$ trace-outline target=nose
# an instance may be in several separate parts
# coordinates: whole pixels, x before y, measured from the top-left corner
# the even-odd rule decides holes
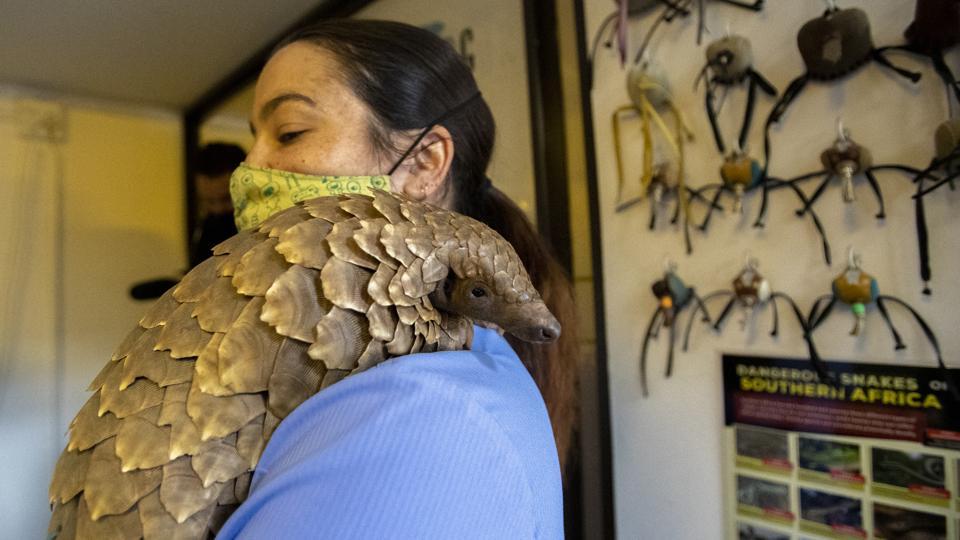
[[[559,338],[561,331],[560,323],[554,319],[540,329],[541,338],[543,342],[551,342]]]
[[[269,168],[267,162],[267,150],[264,143],[260,142],[259,138],[255,140],[253,145],[247,154],[245,162],[252,167],[261,168]]]
[[[516,337],[529,342],[535,342],[546,343],[554,341],[561,335],[561,325],[555,318],[551,317],[549,319],[535,326],[526,327],[513,332]]]

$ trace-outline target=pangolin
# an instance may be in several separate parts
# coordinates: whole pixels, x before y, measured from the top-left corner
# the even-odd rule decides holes
[[[54,538],[204,538],[212,535],[246,496],[257,460],[278,423],[308,397],[348,375],[372,367],[390,357],[418,352],[461,349],[471,344],[473,320],[490,322],[527,341],[549,341],[559,336],[560,326],[538,295],[512,246],[489,227],[466,216],[378,191],[375,196],[349,195],[309,200],[278,213],[255,228],[232,237],[214,249],[214,256],[197,266],[147,310],[88,388],[94,392],[70,424],[69,440],[56,465],[49,493],[53,511],[48,533]]]

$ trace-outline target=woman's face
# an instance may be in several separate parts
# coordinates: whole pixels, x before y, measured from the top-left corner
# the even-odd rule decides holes
[[[371,111],[346,84],[333,54],[318,46],[299,41],[284,47],[269,60],[257,81],[250,122],[255,141],[245,161],[252,166],[315,175],[384,175],[393,163],[385,163],[371,142],[370,131]]]
[[[246,159],[248,165],[313,175],[362,176],[387,174],[398,157],[378,149],[373,142],[370,129],[374,117],[372,111],[348,86],[335,56],[323,47],[303,42],[296,42],[282,48],[268,61],[257,82],[250,122],[255,141]],[[392,190],[412,198],[451,208],[452,194],[444,188],[454,154],[450,132],[442,126],[433,126],[417,147],[390,176]],[[416,132],[401,135],[408,145],[416,137]]]

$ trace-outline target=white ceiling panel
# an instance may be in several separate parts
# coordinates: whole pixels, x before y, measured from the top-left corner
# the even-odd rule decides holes
[[[178,108],[187,106],[271,40],[324,1],[320,0],[19,0],[1,0],[0,5],[0,83],[23,85],[77,95]]]

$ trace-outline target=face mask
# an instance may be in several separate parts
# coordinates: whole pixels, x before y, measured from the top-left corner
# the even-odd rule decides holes
[[[349,194],[373,195],[375,190],[391,190],[390,176],[411,153],[434,126],[456,114],[482,95],[478,92],[460,104],[450,109],[429,123],[385,175],[367,176],[318,176],[271,169],[257,168],[243,163],[232,173],[230,181],[230,192],[234,208],[234,215],[238,231],[243,231],[257,226],[275,213],[290,207],[299,202],[319,197]]]
[[[389,175],[367,176],[316,176],[272,169],[258,168],[242,163],[231,175],[230,192],[234,207],[234,216],[237,228],[241,231],[256,227],[276,212],[290,207],[302,201],[319,197],[352,194],[373,195],[374,190],[390,190],[390,179]]]

